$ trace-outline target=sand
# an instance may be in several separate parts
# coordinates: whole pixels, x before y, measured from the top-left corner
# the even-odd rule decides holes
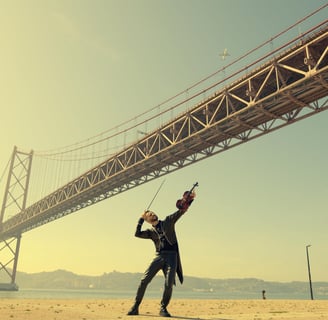
[[[328,320],[328,300],[215,300],[172,299],[168,309],[172,316],[171,319],[206,320],[276,320],[288,319],[289,320]],[[159,300],[145,299],[139,309],[140,316],[128,316],[126,315],[131,306],[133,301],[128,299],[81,299],[77,300],[69,299],[65,300],[45,299],[0,299],[0,319],[5,320],[10,319],[25,320],[29,319],[34,320],[86,320],[121,319],[138,320],[165,319],[158,315],[159,309]]]

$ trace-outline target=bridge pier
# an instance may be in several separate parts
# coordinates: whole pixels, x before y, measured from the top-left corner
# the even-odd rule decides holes
[[[0,286],[0,291],[17,291],[18,287],[16,283],[16,276],[18,260],[19,252],[20,247],[21,235],[17,236],[17,237],[5,240],[1,243],[4,245],[0,248],[0,275],[1,279]],[[9,283],[2,283],[2,274],[4,274],[4,278],[9,277],[10,281]]]
[[[8,173],[8,177],[1,209],[0,220],[0,291],[17,291],[18,287],[16,284],[16,277],[21,237],[21,232],[8,236],[1,234],[4,221],[9,220],[7,217],[9,210],[15,214],[22,212],[26,207],[26,203],[32,162],[33,152],[28,153],[19,151],[15,145],[13,152]],[[9,276],[9,283],[4,282]]]

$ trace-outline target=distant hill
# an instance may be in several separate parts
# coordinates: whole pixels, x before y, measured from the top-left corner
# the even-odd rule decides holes
[[[76,289],[124,291],[136,290],[142,275],[141,273],[123,273],[115,271],[98,276],[77,275],[75,273],[63,270],[57,270],[52,272],[31,273],[17,272],[16,281],[20,288],[39,289]],[[309,286],[308,282],[290,282],[286,283],[280,282],[270,282],[254,278],[238,279],[219,279],[201,278],[185,276],[184,284],[176,286],[175,290],[182,292],[205,292],[222,293],[252,297],[255,293],[258,297],[263,289],[272,296],[279,295],[289,296],[293,297],[298,296],[308,296],[309,292]],[[313,282],[313,289],[317,298],[328,299],[328,282]],[[160,273],[154,279],[150,285],[149,290],[159,291],[163,286],[163,277]],[[4,275],[0,273],[0,283],[4,282],[8,282],[8,278]]]

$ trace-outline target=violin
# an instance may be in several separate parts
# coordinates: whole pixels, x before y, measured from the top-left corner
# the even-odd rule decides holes
[[[183,195],[182,199],[177,200],[176,205],[177,208],[180,209],[188,209],[189,205],[190,206],[194,199],[195,195],[195,193],[193,193],[194,188],[198,186],[198,182],[197,181],[189,191],[185,191]]]

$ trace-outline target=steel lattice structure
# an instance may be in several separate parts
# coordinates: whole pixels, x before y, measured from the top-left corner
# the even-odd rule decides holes
[[[151,180],[261,136],[327,109],[328,81],[328,28],[326,23],[323,27],[277,55],[216,93],[171,121],[115,155],[19,213],[1,224],[0,240],[17,236],[24,232],[93,204]]]
[[[15,147],[12,155],[9,172],[6,189],[0,215],[0,220],[1,226],[4,219],[5,210],[10,206],[15,206],[17,210],[22,211],[26,208],[26,204],[29,182],[31,171],[33,152],[29,153],[21,152]],[[15,282],[18,259],[21,239],[21,233],[18,233],[10,237],[6,237],[1,243],[0,248],[0,255],[2,259],[0,262],[0,271],[4,271],[10,279],[10,283],[0,283],[0,290],[17,290],[18,288]],[[3,260],[3,255],[6,258]]]

